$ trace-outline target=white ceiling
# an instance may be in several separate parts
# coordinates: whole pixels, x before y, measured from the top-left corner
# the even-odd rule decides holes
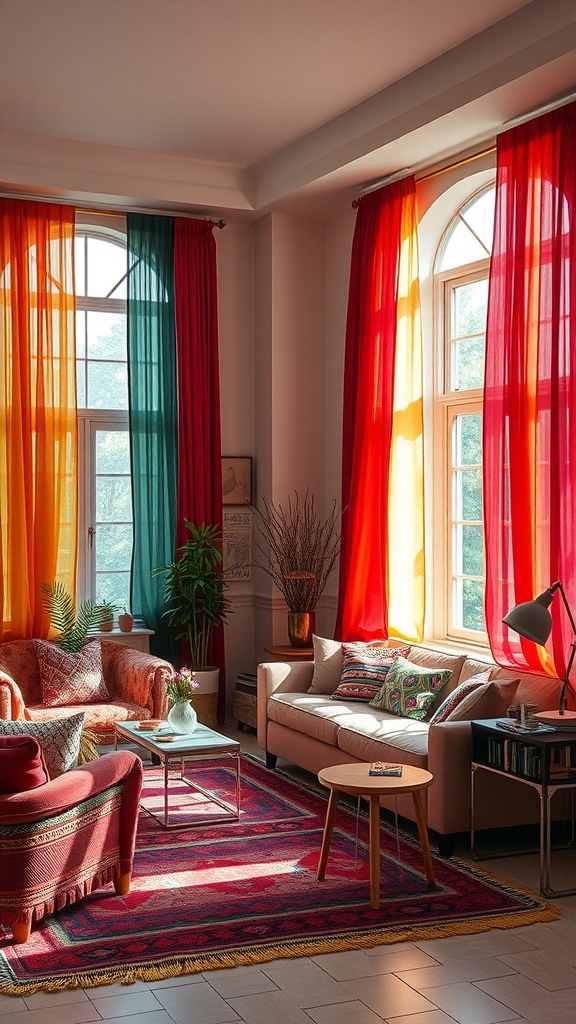
[[[569,0],[297,0],[0,0],[0,189],[25,192],[39,188],[66,197],[177,209],[196,207],[248,214],[269,209],[291,209],[324,214],[365,184],[403,169],[427,166],[492,137],[506,122],[576,91],[576,4]]]

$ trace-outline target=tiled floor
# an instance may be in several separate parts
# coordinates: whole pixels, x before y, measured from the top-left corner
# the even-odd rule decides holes
[[[236,1021],[248,1024],[474,1024],[523,1024],[576,1024],[576,896],[557,899],[563,915],[558,921],[461,937],[375,947],[371,949],[272,962],[256,967],[244,967],[127,986],[117,985],[16,998],[0,995],[0,1024],[74,1024],[104,1020],[111,1024],[223,1024]],[[484,861],[481,869],[537,892],[538,886],[538,856],[529,855]],[[553,885],[557,888],[576,887],[576,851],[557,851],[553,856]],[[257,750],[253,733],[233,731],[247,749]],[[470,851],[464,846],[455,852],[466,860]]]

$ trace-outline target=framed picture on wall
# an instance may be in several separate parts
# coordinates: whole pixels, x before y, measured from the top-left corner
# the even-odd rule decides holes
[[[252,558],[252,537],[253,513],[251,508],[226,508],[223,513],[223,568],[226,579],[230,581],[251,580]]]
[[[223,505],[252,505],[252,457],[232,457],[222,456],[222,499]]]

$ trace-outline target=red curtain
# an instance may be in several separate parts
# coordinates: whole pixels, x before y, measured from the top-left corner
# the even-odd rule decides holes
[[[338,610],[335,634],[338,639],[372,639],[387,635],[388,609],[387,585],[388,573],[388,535],[387,526],[394,396],[394,372],[397,329],[397,286],[403,212],[406,199],[415,195],[414,178],[407,178],[366,195],[360,200],[353,243],[346,336],[344,395],[342,475],[342,527]]]
[[[217,296],[217,263],[213,221],[177,218],[175,222],[174,259],[175,314],[178,375],[178,467],[176,548],[181,547],[188,535],[183,518],[199,524],[222,525],[222,491]],[[218,702],[218,721],[224,720],[226,690],[223,629],[221,625],[212,634],[210,659],[220,670]]]
[[[486,623],[493,654],[499,665],[525,667],[563,675],[572,630],[559,597],[550,608],[553,618],[552,655],[504,627],[501,619],[515,604],[533,599],[558,578],[563,584],[572,609],[576,601],[575,525],[576,521],[576,196],[576,104],[572,104],[509,131],[498,137],[497,189],[494,246],[491,263],[487,330],[484,423],[484,508],[486,559]]]

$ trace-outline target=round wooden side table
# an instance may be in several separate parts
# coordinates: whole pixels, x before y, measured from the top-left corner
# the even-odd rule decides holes
[[[290,661],[313,660],[314,653],[312,647],[309,648],[295,647],[291,645],[272,645],[264,647],[264,651],[272,656],[273,660]]]
[[[353,763],[333,766],[321,770],[318,775],[319,782],[328,788],[330,792],[317,875],[318,880],[324,880],[333,832],[337,805],[340,793],[366,797],[369,801],[369,842],[370,898],[371,909],[380,909],[380,795],[395,796],[406,793],[412,793],[416,821],[422,852],[425,875],[429,885],[436,885],[425,817],[420,793],[432,784],[433,776],[430,772],[410,765],[403,765],[402,776],[372,776],[368,774],[370,763]]]

